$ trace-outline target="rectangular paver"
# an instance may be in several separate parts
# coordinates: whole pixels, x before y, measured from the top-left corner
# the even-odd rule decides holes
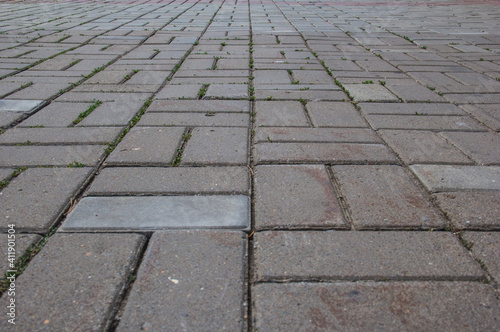
[[[249,196],[235,195],[233,196],[160,196],[138,197],[123,196],[111,197],[87,197],[81,200],[79,204],[70,213],[62,226],[62,230],[69,231],[104,230],[151,230],[193,228],[224,228],[245,229],[249,227]]]
[[[15,300],[17,313],[23,313],[22,318],[17,316],[15,328],[26,331],[41,329],[65,331],[69,330],[78,331],[104,330],[111,325],[118,302],[123,292],[138,259],[138,255],[145,239],[142,235],[134,234],[56,234],[48,240],[47,244],[33,260],[21,276],[16,279],[16,291]],[[5,330],[13,326],[5,319],[0,322],[0,326]],[[2,306],[7,307],[9,297],[2,297]]]
[[[238,331],[243,330],[245,307],[244,282],[245,276],[246,242],[244,233],[224,231],[177,231],[175,232],[157,232],[152,237],[118,327],[116,331],[161,330],[181,330],[200,331],[205,330]]]

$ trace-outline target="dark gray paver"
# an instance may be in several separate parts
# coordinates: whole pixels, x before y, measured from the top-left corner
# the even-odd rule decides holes
[[[373,103],[358,103],[362,111],[367,114],[390,114],[411,115],[415,115],[419,114],[424,115],[465,115],[464,111],[455,105],[443,103]]]
[[[428,130],[445,130],[466,131],[484,131],[487,129],[474,120],[466,116],[440,116],[410,115],[370,115],[366,118],[375,129],[393,129]]]
[[[255,104],[254,109],[256,113],[256,125],[259,126],[301,126],[308,127],[309,123],[305,114],[303,105],[297,101],[257,101]]]
[[[167,101],[154,101],[148,109],[148,112],[201,112],[205,113],[210,112],[249,112],[249,107],[250,103],[248,101],[238,100],[171,100]]]
[[[44,104],[44,100],[10,100],[4,99],[0,101],[0,112],[12,112],[31,113]]]
[[[340,189],[346,200],[354,226],[360,229],[385,228],[424,228],[443,227],[445,223],[432,207],[430,203],[401,167],[390,165],[373,166],[367,165],[357,165],[355,166],[334,166],[333,170],[340,184]]]
[[[90,166],[96,165],[100,161],[104,154],[104,147],[92,145],[68,145],[64,146],[0,146],[0,166],[42,166],[46,165],[51,166],[65,166],[75,162]]]
[[[496,164],[500,164],[500,135],[493,133],[480,133],[474,132],[460,133],[443,133],[442,135],[449,140],[478,163],[487,165]]]
[[[171,163],[180,145],[185,128],[157,128],[136,127],[131,130],[119,144],[107,159],[106,163],[111,165],[142,165],[159,164],[166,165]]]
[[[488,271],[496,281],[500,281],[500,261],[498,258],[498,254],[500,251],[500,233],[496,232],[465,232],[462,236],[472,246],[471,250],[475,257],[485,264]]]
[[[204,99],[245,99],[249,97],[248,84],[211,84],[207,90]]]
[[[280,228],[334,227],[346,227],[345,222],[326,168],[320,165],[278,166],[257,166],[255,173],[255,227],[259,229]]]
[[[142,116],[140,121],[137,124],[137,126],[176,126],[193,127],[198,126],[209,127],[213,126],[222,127],[248,127],[250,122],[250,118],[248,114],[222,113],[211,112],[203,113],[185,112],[187,113],[147,113]]]
[[[243,331],[245,308],[245,295],[244,295],[246,248],[245,234],[240,232],[218,231],[177,231],[175,232],[156,232],[152,237],[117,331],[158,330],[175,330],[204,331],[208,330],[227,331]]]
[[[313,124],[318,127],[367,127],[366,123],[352,104],[337,102],[311,102],[306,105]]]
[[[111,143],[120,133],[122,129],[120,128],[89,128],[78,127],[74,128],[14,128],[7,131],[7,132],[0,136],[0,144],[21,144],[28,141],[35,144],[55,144],[59,143],[70,144],[88,144]]]
[[[349,93],[355,101],[363,102],[370,101],[384,102],[391,101],[397,102],[400,100],[388,90],[384,87],[380,85],[368,84],[345,84],[344,86]]]
[[[500,167],[496,166],[458,166],[436,165],[413,165],[410,168],[429,191],[434,192],[473,190],[500,190]]]
[[[490,192],[460,192],[440,193],[433,195],[436,199],[437,204],[448,217],[455,226],[461,229],[497,229],[500,225],[500,192],[494,191]]]
[[[0,181],[8,180],[10,178],[14,171],[13,169],[4,168],[0,168]]]
[[[16,279],[16,310],[20,314],[16,321],[16,329],[26,331],[41,330],[78,331],[105,330],[112,322],[112,314],[138,259],[138,255],[145,239],[142,235],[135,234],[57,234],[50,238],[47,244],[33,260],[21,276]],[[0,322],[1,329],[7,329],[8,321],[5,319]],[[8,297],[1,298],[2,306],[7,306]]]
[[[367,143],[380,143],[381,141],[375,133],[375,132],[369,129],[353,128],[296,128],[271,127],[267,128],[256,128],[255,141],[258,142],[322,142],[337,143],[344,142]]]
[[[242,195],[232,196],[160,196],[138,197],[86,197],[71,211],[61,229],[67,231],[112,230],[158,230],[174,228],[224,228],[245,229],[249,227],[250,220],[249,197]]]
[[[196,128],[192,131],[192,136],[189,140],[183,155],[181,164],[211,165],[215,164],[226,165],[246,165],[248,158],[248,128],[216,128],[202,127]]]
[[[36,126],[55,127],[66,127],[72,124],[72,122],[78,118],[79,114],[88,109],[91,104],[87,103],[79,103],[53,102],[36,113],[24,121],[19,125],[22,127]]]
[[[428,163],[455,164],[472,164],[474,162],[442,137],[435,133],[423,131],[403,130],[380,130],[379,132],[392,149],[408,164]]]
[[[255,267],[254,273],[257,281],[312,280],[367,280],[419,280],[471,280],[480,278],[484,275],[478,263],[474,261],[453,234],[441,232],[357,232],[347,231],[297,232],[260,232],[255,235],[254,247]]]
[[[97,195],[154,194],[170,194],[193,193],[199,194],[220,193],[248,194],[249,190],[249,169],[245,167],[172,167],[165,168],[156,167],[114,167],[103,169],[95,180],[86,195]]]
[[[394,155],[386,146],[379,144],[327,143],[260,143],[255,145],[254,150],[255,160],[259,163],[288,163],[292,162],[299,163],[310,163],[314,162],[329,163],[350,163],[354,162],[367,163],[396,163],[397,161]]]
[[[9,247],[13,247],[15,250],[15,257],[16,261],[23,255],[30,246],[38,242],[41,238],[41,236],[34,234],[14,234],[14,239],[11,234],[0,234],[0,249],[5,255],[5,259],[0,262],[0,273],[4,274],[8,270],[15,270],[13,264],[16,264],[7,260],[8,256],[7,255]],[[10,243],[15,243],[15,245],[10,246],[8,241],[13,241]]]
[[[500,304],[491,287],[485,284],[468,282],[360,282],[356,283],[337,283],[315,284],[311,283],[289,284],[260,284],[255,286],[252,293],[252,298],[255,303],[253,311],[254,317],[254,327],[260,331],[275,331],[282,330],[305,331],[333,330],[346,331],[425,331],[429,330],[472,331],[493,331],[497,329]]]
[[[2,190],[0,197],[0,217],[2,221],[0,228],[4,230],[7,229],[7,225],[14,223],[17,231],[47,232],[70,202],[90,174],[93,169],[87,168],[30,168],[11,181],[9,185]]]

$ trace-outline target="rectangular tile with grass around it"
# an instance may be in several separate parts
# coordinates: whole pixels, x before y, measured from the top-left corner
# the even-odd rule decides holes
[[[250,221],[250,201],[248,196],[242,195],[232,196],[177,196],[121,197],[85,197],[68,216],[67,220],[62,224],[62,231],[93,231],[112,230],[116,231],[141,230],[181,229],[204,228],[248,229]]]

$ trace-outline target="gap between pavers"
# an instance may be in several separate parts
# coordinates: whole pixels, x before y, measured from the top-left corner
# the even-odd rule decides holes
[[[117,231],[142,230],[184,229],[197,228],[215,228],[248,230],[250,226],[250,198],[244,195],[218,196],[157,196],[137,197],[127,196],[105,197],[85,197],[68,216],[61,228],[62,231],[94,231],[113,230]]]

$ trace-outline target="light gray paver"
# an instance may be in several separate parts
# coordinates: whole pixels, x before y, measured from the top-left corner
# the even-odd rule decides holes
[[[241,100],[176,100],[162,101],[154,101],[146,112],[201,112],[205,113],[210,112],[228,112],[249,113],[249,102]]]
[[[65,127],[71,125],[74,120],[78,118],[79,114],[88,109],[91,104],[87,103],[79,103],[53,102],[36,113],[24,121],[19,125],[22,127],[36,126],[53,127]]]
[[[483,272],[478,263],[474,261],[453,234],[440,232],[350,232],[346,231],[302,232],[286,232],[260,232],[254,235],[255,277],[257,281],[310,280],[322,279],[327,280],[411,280],[473,280],[483,277]]]
[[[368,165],[332,166],[340,185],[340,189],[345,198],[350,211],[354,226],[360,229],[387,228],[423,228],[444,227],[444,222],[411,179],[400,166],[388,165],[374,166]]]
[[[240,232],[218,231],[177,231],[175,232],[156,232],[152,237],[117,331],[160,330],[177,330],[187,329],[191,331],[211,330],[228,331],[242,331],[244,324],[245,302],[244,291],[246,248],[245,234]]]
[[[257,229],[282,228],[333,227],[346,227],[341,210],[336,198],[336,194],[330,181],[328,173],[324,166],[316,165],[286,166],[276,166],[257,166],[255,173],[255,225]]]
[[[485,264],[488,271],[493,277],[496,281],[500,280],[500,262],[498,259],[498,253],[500,250],[500,233],[496,232],[464,232],[463,237],[468,243],[472,245],[471,250],[475,257]]]
[[[462,282],[359,282],[357,283],[340,283],[260,284],[254,287],[251,298],[255,301],[254,314],[254,328],[261,330],[287,330],[300,331],[323,330],[361,331],[371,330],[380,331],[453,330],[459,331],[494,330],[498,327],[498,316],[500,312],[500,305],[491,287],[482,283]]]
[[[429,191],[434,192],[473,190],[500,190],[500,167],[494,166],[458,166],[436,165],[413,165],[410,168]]]
[[[16,320],[16,329],[27,331],[41,329],[67,331],[105,330],[111,323],[113,318],[112,314],[138,259],[138,254],[145,240],[141,234],[57,234],[50,238],[47,244],[33,260],[21,276],[16,279],[16,310],[24,315]],[[1,329],[7,329],[8,321],[5,319],[0,322]],[[2,306],[7,307],[8,297],[1,297]]]
[[[194,193],[198,194],[221,193],[248,194],[249,190],[249,171],[247,167],[172,167],[165,168],[154,167],[114,167],[103,169],[94,182],[87,193],[87,195],[152,194],[171,194]]]
[[[202,98],[207,99],[245,99],[249,97],[248,86],[247,84],[211,84],[207,90],[206,95]]]
[[[389,114],[412,115],[465,115],[464,111],[455,105],[442,103],[392,103],[358,103],[362,111],[367,114]]]
[[[161,196],[139,197],[86,197],[71,211],[61,229],[67,231],[110,230],[158,230],[174,228],[178,229],[187,228],[224,228],[245,229],[249,227],[249,196],[235,195],[233,196]]]
[[[91,172],[91,168],[30,168],[11,181],[9,185],[2,190],[0,197],[0,216],[2,220],[1,228],[5,230],[8,224],[15,223],[17,231],[47,232],[54,223],[63,210],[69,203]]]
[[[45,102],[42,100],[9,100],[3,99],[5,100],[0,100],[0,112],[6,112],[4,111],[13,112],[32,113]]]

